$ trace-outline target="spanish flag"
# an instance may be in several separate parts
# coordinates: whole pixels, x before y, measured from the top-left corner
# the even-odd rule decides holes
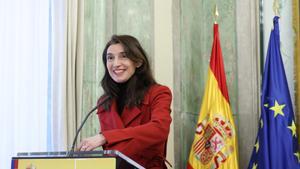
[[[219,37],[218,24],[214,24],[214,38],[210,62],[210,66],[208,72],[208,78],[206,84],[204,95],[198,121],[196,128],[194,140],[192,144],[187,165],[187,169],[238,169],[238,145],[234,122],[230,106],[225,74]]]

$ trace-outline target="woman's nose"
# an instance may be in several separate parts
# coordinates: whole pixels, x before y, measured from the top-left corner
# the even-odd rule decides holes
[[[117,58],[115,58],[113,64],[115,66],[119,66],[121,64],[121,60]]]

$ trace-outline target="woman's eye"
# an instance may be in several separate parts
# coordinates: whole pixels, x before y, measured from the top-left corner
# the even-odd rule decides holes
[[[127,58],[127,55],[125,53],[120,56],[123,58]]]
[[[113,56],[109,55],[107,56],[107,60],[112,60],[113,58]]]

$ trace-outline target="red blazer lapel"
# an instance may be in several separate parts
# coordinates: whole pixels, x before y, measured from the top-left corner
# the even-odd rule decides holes
[[[122,117],[123,123],[125,127],[129,125],[135,118],[139,116],[142,112],[138,107],[134,107],[130,109],[127,107],[125,107],[122,113]]]
[[[122,120],[117,111],[116,101],[114,100],[112,100],[112,105],[111,103],[110,111],[108,112],[103,109],[103,107],[100,107],[98,113],[98,114],[100,117],[101,126],[102,130],[106,130],[117,129],[125,128],[124,124]]]
[[[143,109],[149,104],[149,100],[150,98],[149,93],[145,93],[147,94],[145,95],[141,105],[140,107],[134,106],[136,107],[130,108],[129,108],[125,106],[124,110],[123,110],[121,118],[122,118],[124,126],[126,127],[132,123],[142,112],[143,114]]]

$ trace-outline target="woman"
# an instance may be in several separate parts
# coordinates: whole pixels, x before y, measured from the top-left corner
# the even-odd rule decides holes
[[[105,73],[101,82],[104,92],[103,96],[99,100],[109,97],[109,100],[102,106],[98,108],[98,115],[101,127],[101,132],[93,137],[87,138],[82,141],[79,146],[79,151],[89,151],[101,146],[105,149],[118,150],[138,163],[148,169],[165,169],[166,147],[171,119],[170,113],[171,111],[170,106],[172,98],[171,92],[167,87],[157,84],[153,78],[148,59],[144,50],[136,38],[128,35],[114,35],[107,44],[103,52],[102,58],[105,68]]]

